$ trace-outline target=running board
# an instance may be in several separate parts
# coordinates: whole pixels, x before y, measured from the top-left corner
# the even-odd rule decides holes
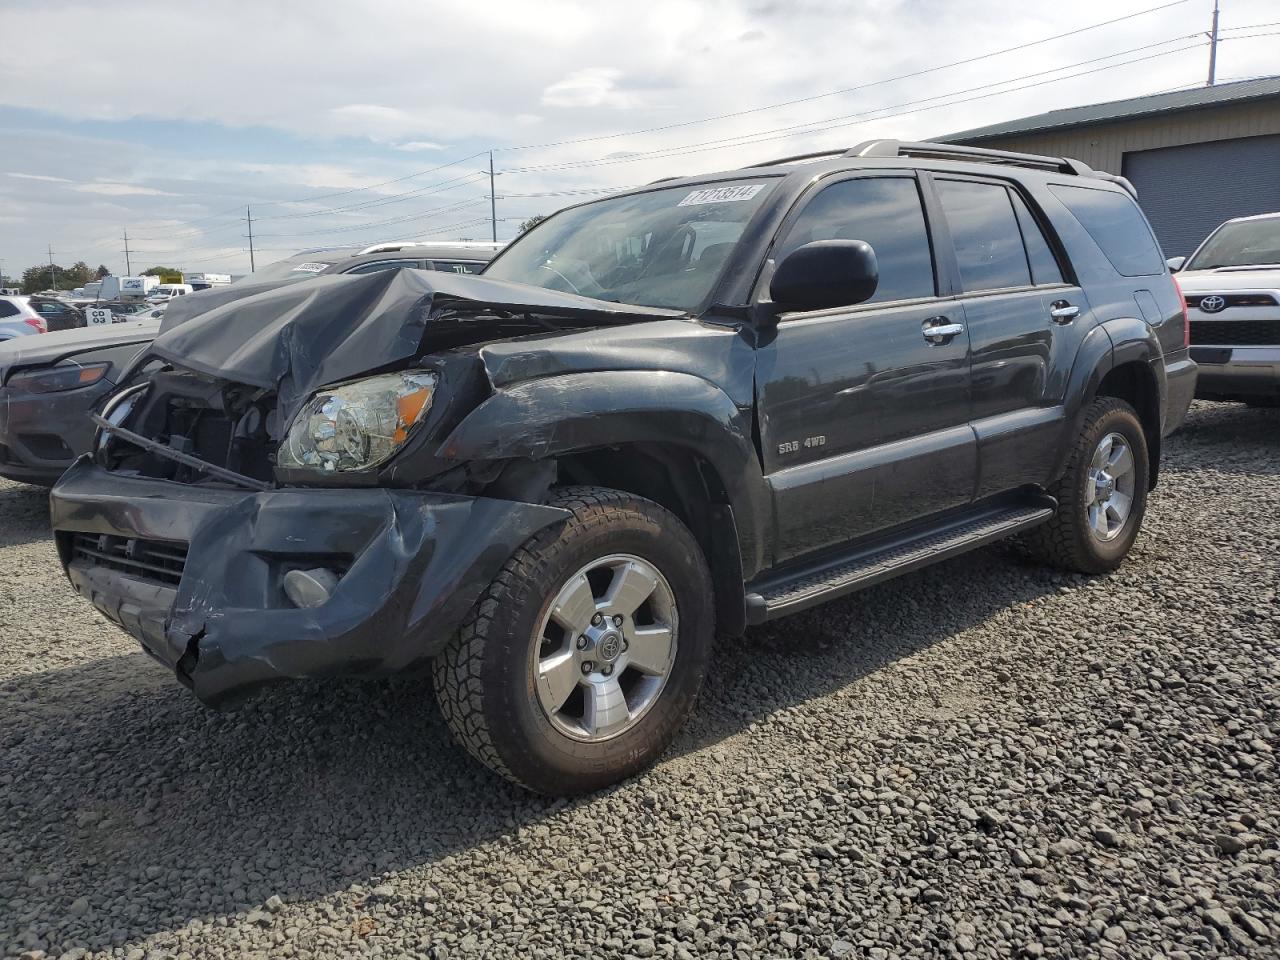
[[[758,585],[746,598],[748,624],[756,624],[801,611],[827,601],[986,545],[1047,521],[1056,510],[1056,501],[1050,496],[1037,496],[953,517],[945,526],[937,526],[866,547],[853,554],[835,558]]]

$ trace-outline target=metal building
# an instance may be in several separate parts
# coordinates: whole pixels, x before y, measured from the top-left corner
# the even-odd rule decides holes
[[[1124,175],[1136,186],[1140,200],[1168,256],[1187,255],[1219,223],[1233,217],[1280,211],[1280,76],[1276,76],[1060,110],[971,130],[936,139],[955,143],[1077,158],[1100,170]]]

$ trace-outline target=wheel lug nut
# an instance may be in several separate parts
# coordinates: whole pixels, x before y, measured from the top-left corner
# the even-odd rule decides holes
[[[613,624],[618,627],[622,626],[623,621],[623,617],[620,615],[615,615],[613,618]]]
[[[581,666],[581,670],[584,675],[589,674],[594,670],[594,664],[590,661],[584,661]]]
[[[586,636],[579,636],[576,645],[579,650],[583,650],[587,647],[589,642]]]
[[[603,616],[598,612],[592,616],[591,623],[595,626],[599,626],[603,621]]]
[[[610,665],[606,664],[606,665],[602,667],[601,671],[604,676],[608,676],[612,674],[614,668]]]

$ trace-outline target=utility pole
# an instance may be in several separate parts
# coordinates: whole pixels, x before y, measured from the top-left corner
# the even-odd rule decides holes
[[[493,151],[489,150],[489,157],[490,195],[491,205],[491,221],[492,239],[495,244],[497,242],[496,233],[496,199]]]
[[[56,291],[56,269],[53,260],[53,255],[51,245],[48,245],[48,251],[51,276],[51,289]]]
[[[1215,0],[1213,13],[1211,30],[1208,35],[1210,39],[1210,51],[1207,86],[1215,86],[1216,64],[1216,56],[1219,37],[1219,7],[1218,0]]]
[[[251,273],[256,271],[253,240],[251,209],[248,204],[246,207],[246,218],[248,225],[248,231],[249,249],[251,264]]]
[[[129,239],[127,235],[127,227],[125,227],[123,231],[124,249],[124,254],[126,258],[126,276],[132,276],[130,251],[129,246]]]

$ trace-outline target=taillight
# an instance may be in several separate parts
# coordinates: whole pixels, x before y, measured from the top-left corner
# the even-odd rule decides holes
[[[42,318],[36,317],[34,318],[28,318],[24,320],[26,324],[34,328],[37,333],[47,333],[46,321]]]
[[[1184,347],[1189,347],[1191,342],[1190,322],[1186,300],[1176,276],[1172,276],[1173,281],[1177,290],[1181,306],[1183,321]]]

